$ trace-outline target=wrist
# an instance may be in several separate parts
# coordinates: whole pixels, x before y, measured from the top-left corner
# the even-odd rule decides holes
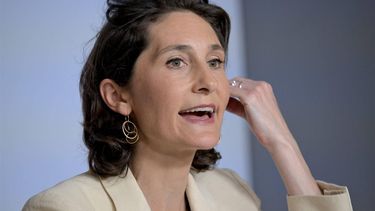
[[[264,138],[261,142],[270,155],[272,156],[279,153],[283,154],[283,152],[288,153],[291,151],[299,151],[297,144],[294,138],[291,133],[285,133],[281,134],[274,134],[272,137]]]
[[[286,188],[288,195],[320,195],[321,193],[312,174],[305,161],[296,143],[294,146],[293,142],[279,142],[278,144],[274,144],[270,150],[270,154],[273,159]]]

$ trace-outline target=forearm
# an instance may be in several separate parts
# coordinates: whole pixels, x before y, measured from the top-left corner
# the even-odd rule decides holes
[[[266,148],[269,152],[281,176],[287,191],[288,195],[321,195],[321,192],[304,159],[301,153],[297,144],[291,134],[286,137],[279,138],[283,140],[271,142],[274,143],[278,143],[273,145]]]
[[[279,171],[289,195],[321,195],[320,190],[307,165],[300,151],[298,146],[289,129],[278,107],[271,85],[265,82],[241,78],[232,79],[230,89],[232,98],[229,101],[227,109],[232,112],[246,119],[249,124],[251,129],[261,145],[265,147],[272,157]]]

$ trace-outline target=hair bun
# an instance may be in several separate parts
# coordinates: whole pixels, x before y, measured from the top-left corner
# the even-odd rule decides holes
[[[131,2],[133,0],[107,0],[107,5],[110,6],[122,6],[126,5],[127,2]],[[209,2],[209,0],[186,0],[192,2],[203,3],[208,4]],[[148,1],[146,0],[146,2],[152,2],[163,3],[167,1],[171,1],[169,0],[148,0]],[[139,3],[139,0],[138,1]]]
[[[120,6],[124,5],[127,1],[128,0],[107,0],[107,5],[110,6]]]

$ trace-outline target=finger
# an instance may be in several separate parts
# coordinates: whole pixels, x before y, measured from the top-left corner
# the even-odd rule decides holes
[[[241,117],[245,118],[245,112],[244,108],[242,104],[239,100],[236,99],[231,97],[230,99],[229,97],[229,101],[226,109],[230,112],[235,114]]]
[[[242,102],[244,102],[244,100],[249,91],[251,91],[253,87],[257,86],[256,85],[256,81],[249,79],[237,77],[229,81],[230,87],[230,89],[229,87],[231,97],[235,97],[237,98]]]

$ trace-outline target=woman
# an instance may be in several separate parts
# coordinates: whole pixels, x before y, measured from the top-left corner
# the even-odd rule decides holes
[[[266,83],[238,77],[228,82],[224,68],[229,37],[230,21],[224,10],[205,1],[193,0],[159,0],[149,1],[130,0],[117,2],[108,0],[107,21],[99,33],[94,47],[83,69],[80,84],[84,117],[84,141],[89,150],[89,161],[90,171],[75,177],[39,194],[28,201],[23,210],[227,210],[260,210],[260,201],[249,187],[233,172],[213,167],[221,155],[213,149],[220,139],[220,130],[224,111],[228,110],[246,119],[257,138],[273,158],[287,189],[289,210],[352,210],[347,188],[315,181],[302,155],[279,110],[270,85]]]

